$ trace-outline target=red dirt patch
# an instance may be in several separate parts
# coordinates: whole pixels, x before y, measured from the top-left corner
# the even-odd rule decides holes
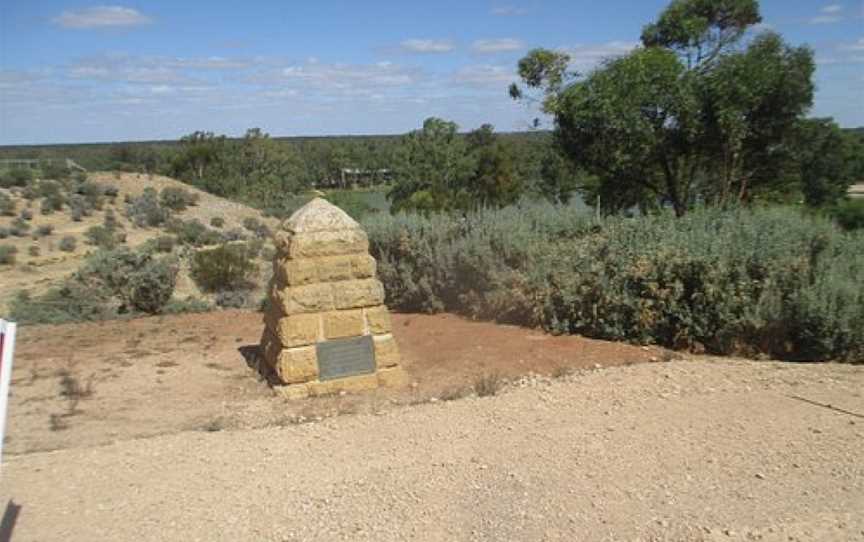
[[[376,412],[391,405],[420,401],[471,388],[480,376],[494,374],[510,379],[532,373],[550,375],[569,369],[637,363],[664,356],[662,351],[571,336],[554,337],[535,330],[466,320],[453,315],[393,314],[394,331],[413,385],[401,390],[382,389],[362,394],[286,402],[273,393],[243,358],[256,348],[263,326],[260,313],[249,311],[225,311],[202,314],[144,318],[133,320],[53,326],[22,326],[17,348],[10,404],[9,440],[5,451],[16,454],[39,450],[86,446],[191,429],[220,430],[302,422],[306,419],[356,412]],[[89,395],[79,397],[68,391],[77,387],[90,389]]]

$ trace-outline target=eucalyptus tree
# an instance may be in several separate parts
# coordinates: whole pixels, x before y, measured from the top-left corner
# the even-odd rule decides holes
[[[538,49],[530,51],[517,65],[522,84],[512,84],[509,92],[515,100],[537,100],[542,111],[554,117],[556,142],[564,155],[593,176],[595,192],[603,195],[602,204],[610,211],[637,204],[669,203],[679,217],[697,200],[723,204],[748,200],[764,186],[773,182],[785,156],[797,123],[812,103],[814,65],[810,48],[789,46],[774,32],[763,32],[750,40],[748,31],[761,21],[757,0],[673,0],[654,22],[644,26],[639,47],[623,57],[608,60],[586,75],[570,71],[567,53]]]

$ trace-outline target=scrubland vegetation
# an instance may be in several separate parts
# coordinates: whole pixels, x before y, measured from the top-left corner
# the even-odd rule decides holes
[[[676,0],[642,31],[642,46],[585,74],[572,72],[567,54],[541,48],[530,51],[517,65],[520,80],[508,89],[513,99],[535,103],[554,123],[553,130],[499,135],[489,124],[464,134],[455,123],[434,117],[404,136],[275,139],[255,127],[236,139],[199,130],[175,142],[31,148],[39,157],[68,156],[89,167],[170,175],[207,192],[258,207],[267,216],[286,217],[314,196],[309,189],[343,186],[324,195],[367,227],[390,305],[401,310],[455,311],[475,317],[540,326],[550,331],[717,353],[764,354],[789,359],[861,359],[864,354],[864,200],[850,200],[846,188],[864,178],[864,132],[842,129],[832,120],[806,117],[813,100],[813,52],[805,45],[791,45],[773,31],[754,31],[761,18],[756,0]],[[19,296],[12,310],[21,321],[54,322],[205,308],[200,300],[171,300],[178,269],[188,267],[192,280],[220,306],[257,306],[251,293],[258,260],[272,258],[267,224],[247,216],[240,227],[228,227],[223,217],[183,219],[182,212],[199,204],[197,195],[180,188],[148,189],[119,203],[117,188],[47,164],[41,172],[9,171],[0,176],[0,215],[7,217],[0,238],[51,236],[52,231],[32,226],[35,214],[68,213],[73,222],[103,211],[104,223],[89,227],[82,240],[96,251],[78,272],[43,297]],[[127,231],[110,204],[134,227],[160,232],[134,251],[125,247]],[[0,244],[0,265],[15,265],[16,249]],[[59,250],[75,252],[75,237],[62,238]],[[117,259],[123,280],[107,268]],[[22,149],[6,148],[0,154],[13,155]]]

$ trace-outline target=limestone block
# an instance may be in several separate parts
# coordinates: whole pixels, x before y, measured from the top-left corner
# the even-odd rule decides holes
[[[318,377],[317,359],[315,346],[308,346],[304,347],[283,349],[274,368],[280,381],[285,384],[294,384],[306,382],[317,379]]]
[[[292,384],[294,385],[274,386],[273,388],[276,394],[287,400],[306,399],[309,395],[309,389],[307,384]]]
[[[377,374],[373,373],[371,374],[354,376],[335,380],[309,382],[307,386],[309,390],[309,394],[313,396],[319,396],[337,393],[341,391],[352,392],[363,391],[377,388],[379,383]]]
[[[358,279],[369,278],[374,278],[376,273],[377,267],[375,259],[370,254],[358,254],[350,257],[351,265],[351,272],[354,278]]]
[[[363,335],[364,331],[364,317],[361,309],[353,309],[355,310],[335,311],[326,313],[322,316],[323,320],[324,335],[326,339],[332,339],[350,337]]]
[[[291,315],[300,313],[319,312],[333,310],[334,304],[332,288],[329,284],[310,284],[312,285],[286,287],[282,289],[275,289],[276,297],[279,303],[279,309],[286,315]]]
[[[335,231],[345,229],[356,229],[360,228],[359,224],[340,208],[321,198],[315,198],[298,210],[282,223],[281,228],[286,231],[296,233],[302,233],[328,231]]]
[[[279,286],[300,286],[318,282],[317,267],[314,261],[306,260],[293,260],[285,258],[279,258],[274,263],[274,276]]]
[[[369,332],[373,334],[384,334],[392,332],[391,321],[389,312],[384,304],[376,307],[372,307],[364,309],[364,313]]]
[[[352,256],[337,256],[335,257],[320,258],[314,261],[317,269],[318,280],[322,282],[328,282],[348,280],[352,278]]]
[[[307,233],[296,233],[289,241],[283,242],[284,254],[291,259],[306,258],[312,258],[353,254],[367,253],[369,245],[366,233],[360,229],[351,229],[339,231],[326,231]]]
[[[382,284],[376,279],[359,279],[361,280],[346,281],[338,284],[333,290],[334,302],[337,309],[343,309],[376,306],[384,303],[384,292]]]
[[[402,367],[392,367],[394,368],[380,369],[377,373],[379,385],[383,387],[397,388],[406,385],[408,380],[406,373]]]
[[[313,344],[320,339],[320,318],[318,314],[302,313],[285,316],[281,315],[276,310],[270,309],[265,316],[265,324],[278,338],[283,347],[295,347]]]
[[[373,337],[374,350],[377,368],[386,368],[395,366],[399,364],[400,360],[397,344],[391,333]]]

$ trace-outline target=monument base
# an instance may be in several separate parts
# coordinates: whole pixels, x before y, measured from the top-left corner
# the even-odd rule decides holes
[[[404,386],[407,382],[407,375],[401,366],[391,368],[380,369],[374,373],[348,377],[332,380],[322,381],[318,380],[289,385],[273,386],[274,391],[281,397],[288,400],[293,400],[334,395],[343,392],[347,393],[371,390],[379,387],[396,388]]]

